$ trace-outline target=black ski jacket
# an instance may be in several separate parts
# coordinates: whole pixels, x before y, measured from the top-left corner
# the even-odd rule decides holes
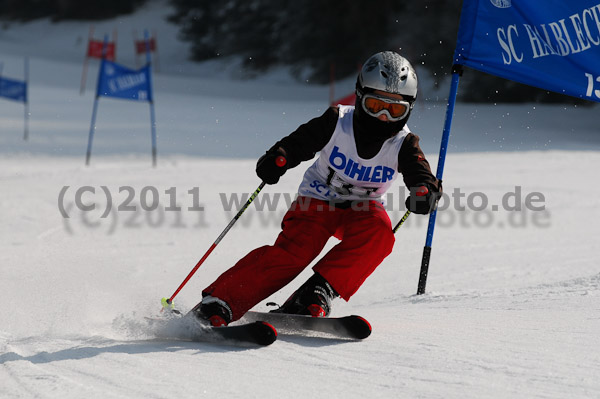
[[[298,127],[298,129],[275,144],[272,148],[274,150],[280,147],[285,151],[286,155],[288,168],[292,168],[304,161],[312,159],[331,139],[338,120],[338,107],[329,107],[323,114]],[[404,140],[398,155],[398,171],[402,174],[405,185],[410,188],[422,183],[427,184],[432,191],[442,192],[441,182],[432,174],[430,166],[419,145],[419,137],[410,132]],[[379,151],[387,138],[375,137],[360,129],[355,122],[353,125],[357,150],[360,157],[366,159],[374,157]]]

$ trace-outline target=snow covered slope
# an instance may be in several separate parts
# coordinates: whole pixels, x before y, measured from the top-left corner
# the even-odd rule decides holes
[[[2,100],[0,113],[0,283],[4,302],[0,309],[0,398],[183,398],[194,397],[275,398],[284,397],[403,398],[587,398],[600,397],[598,333],[600,329],[600,234],[594,223],[600,216],[600,191],[595,178],[600,162],[600,138],[597,125],[598,107],[519,105],[458,105],[444,178],[446,194],[460,188],[463,211],[458,210],[450,196],[438,216],[427,295],[415,296],[427,218],[413,214],[397,234],[396,248],[349,303],[335,302],[334,315],[361,314],[373,323],[373,335],[361,343],[315,337],[281,336],[275,344],[261,349],[166,341],[154,338],[143,317],[159,313],[161,297],[170,296],[236,212],[234,196],[253,191],[259,183],[254,173],[255,159],[273,142],[325,108],[328,88],[295,83],[280,71],[255,81],[238,81],[218,63],[194,65],[179,57],[184,45],[174,39],[176,30],[159,19],[167,13],[164,2],[154,2],[135,15],[96,25],[96,32],[126,25],[118,40],[129,40],[131,28],[158,27],[162,72],[155,75],[159,140],[159,167],[150,167],[148,105],[101,99],[92,166],[83,166],[92,105],[93,67],[85,96],[78,95],[83,47],[68,41],[87,36],[88,23],[51,24],[45,21],[13,26],[0,33],[0,55],[5,75],[18,78],[23,54],[31,55],[31,142],[22,143],[22,106]],[[254,247],[274,241],[285,208],[285,194],[294,195],[304,169],[300,167],[288,172],[277,186],[268,186],[175,300],[178,307],[189,310],[199,299],[201,289]],[[423,137],[423,145],[434,168],[444,114],[443,103],[421,101],[409,125]],[[394,223],[402,216],[403,195],[396,188],[392,193],[389,212]],[[522,202],[534,194],[538,210],[509,211],[518,192]],[[282,302],[310,274],[309,270],[269,300]],[[82,213],[75,203],[77,188],[94,187],[83,195],[84,204],[96,203],[97,209]],[[158,194],[158,209],[142,211],[142,202],[152,200],[153,186]],[[136,211],[117,211],[131,190]],[[273,200],[283,193],[276,209],[260,210],[266,199]],[[108,200],[102,186],[113,196],[113,209],[102,218]],[[167,211],[174,197],[182,211]],[[489,204],[476,211],[485,196]],[[60,205],[70,217],[61,216]]]
[[[447,191],[460,187],[468,194],[483,190],[495,204],[518,183],[524,192],[543,191],[548,212],[442,213],[436,234],[427,296],[414,296],[426,223],[424,217],[413,215],[398,232],[396,249],[349,303],[336,303],[334,314],[359,313],[372,322],[374,334],[363,343],[285,336],[266,349],[245,349],[155,340],[143,325],[143,316],[158,314],[160,297],[170,295],[234,214],[223,210],[220,195],[254,190],[253,162],[179,158],[161,162],[155,171],[142,159],[101,158],[93,168],[83,168],[79,158],[17,157],[0,160],[1,201],[0,252],[4,305],[0,309],[2,397],[187,397],[225,395],[229,397],[405,397],[595,397],[600,394],[598,352],[600,273],[598,258],[600,235],[590,222],[599,217],[599,189],[588,184],[586,173],[575,179],[565,165],[576,163],[591,174],[600,162],[600,154],[593,152],[506,153],[450,155]],[[200,290],[250,249],[273,241],[277,233],[277,220],[286,207],[281,203],[278,212],[260,212],[251,207],[175,301],[181,308],[190,309],[200,297]],[[71,219],[63,219],[57,208],[58,191],[64,186],[77,187],[106,185],[122,203],[125,192],[117,197],[118,187],[129,185],[139,194],[146,185],[158,187],[162,206],[169,206],[164,190],[177,186],[182,213],[141,212],[136,198],[137,212],[114,212],[106,219],[99,219],[103,209],[84,215],[73,206],[74,191],[67,191],[65,203]],[[302,172],[294,170],[276,187],[266,189],[262,198],[277,192],[293,193]],[[186,191],[201,184],[203,213],[184,210],[193,203]],[[281,303],[308,274],[304,274],[272,299]],[[87,195],[84,200],[105,203],[100,196]],[[394,222],[400,218],[399,210],[390,213]]]

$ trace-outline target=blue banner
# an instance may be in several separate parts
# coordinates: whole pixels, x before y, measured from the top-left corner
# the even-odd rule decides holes
[[[3,97],[17,101],[25,103],[27,102],[27,84],[23,81],[19,81],[3,77],[0,77],[0,97]]]
[[[120,65],[111,61],[103,60],[101,64],[100,73],[97,90],[97,96],[102,96],[140,101],[147,101],[152,102],[151,80],[150,71],[150,64],[138,70],[133,70]]]
[[[464,0],[454,58],[456,63],[504,78],[547,90],[580,98],[600,102],[600,0],[541,1],[537,0]]]

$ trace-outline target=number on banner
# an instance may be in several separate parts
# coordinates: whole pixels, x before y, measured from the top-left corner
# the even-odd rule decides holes
[[[595,82],[596,82],[600,83],[600,76],[599,76],[594,79],[594,78],[593,74],[585,73],[585,75],[588,79],[588,86],[586,94],[586,96],[591,97],[593,93],[597,98],[600,98],[600,89],[594,89]]]

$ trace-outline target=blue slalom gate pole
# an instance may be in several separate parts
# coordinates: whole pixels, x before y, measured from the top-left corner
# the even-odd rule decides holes
[[[24,62],[24,70],[25,86],[24,119],[24,135],[23,139],[27,142],[29,135],[29,103],[28,99],[29,99],[28,93],[29,89],[29,62],[28,57],[25,57]]]
[[[96,93],[94,101],[91,123],[89,134],[87,150],[86,155],[86,166],[89,166],[91,155],[92,148],[93,136],[95,129],[95,125],[98,105],[99,97],[98,89],[100,86],[100,80],[102,76],[104,69],[105,64],[106,52],[108,41],[108,35],[105,35],[104,38],[102,54],[102,58],[98,75],[98,80],[96,89]]]
[[[156,167],[157,163],[157,151],[156,136],[155,117],[155,113],[154,106],[153,102],[150,102],[150,109],[151,125],[152,147],[152,155],[153,167]]]
[[[437,169],[436,178],[441,181],[442,179],[453,116],[458,88],[459,80],[463,70],[461,65],[453,65],[452,78],[448,101],[444,126]],[[429,220],[425,246],[424,247],[418,285],[417,296],[425,293],[427,279],[430,261],[431,250],[437,212],[435,209],[430,215]]]
[[[95,96],[95,97],[92,116],[90,129],[89,133],[87,150],[86,155],[86,166],[88,166],[90,162],[92,146],[93,139],[93,135],[95,130],[95,124],[98,104],[99,96]]]
[[[152,71],[150,50],[150,46],[148,30],[144,30],[144,37],[146,49],[146,57],[147,63],[149,67],[149,80],[148,84],[149,88],[149,102],[150,108],[151,130],[152,152],[152,159],[153,167],[156,167],[157,161],[157,148],[156,131],[155,114],[153,98],[152,87]]]

